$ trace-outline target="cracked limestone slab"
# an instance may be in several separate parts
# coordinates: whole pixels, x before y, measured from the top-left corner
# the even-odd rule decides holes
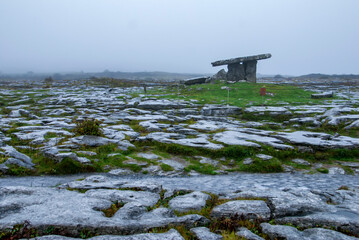
[[[253,141],[257,142],[274,147],[274,148],[285,149],[294,149],[292,146],[284,144],[283,141],[273,137],[263,136],[258,135],[249,133],[247,133],[240,131],[224,131],[226,132],[217,133],[212,136],[213,140],[224,143],[230,145],[237,145],[253,147],[262,147],[258,144],[253,142]]]
[[[172,229],[167,232],[163,233],[147,233],[131,235],[126,236],[112,235],[105,235],[93,237],[87,239],[94,240],[164,240],[162,239],[171,240],[184,240],[184,239],[179,232],[174,229]],[[75,238],[67,237],[56,235],[46,235],[48,236],[43,236],[30,239],[33,240],[74,240],[83,239],[81,238]]]
[[[119,190],[101,189],[97,189],[95,190],[90,190],[85,193],[85,195],[94,198],[104,199],[108,200],[112,202],[121,202],[125,203],[132,202],[137,202],[144,206],[152,206],[156,204],[160,198],[158,194],[150,192],[142,191]]]
[[[118,180],[99,175],[92,175],[80,181],[74,181],[67,183],[63,184],[60,186],[61,188],[82,189],[102,189],[100,188],[106,189],[110,189],[119,188],[121,187],[129,181],[125,180]]]
[[[323,149],[338,148],[350,148],[359,147],[359,138],[353,138],[345,136],[336,136],[324,133],[313,132],[305,131],[296,131],[294,132],[277,132],[273,137],[277,138],[289,143],[297,145],[302,145],[314,147]]]
[[[214,218],[226,217],[230,217],[235,215],[242,216],[246,219],[261,219],[265,221],[269,220],[271,213],[271,211],[265,202],[261,200],[237,200],[235,201],[230,201],[223,204],[217,206],[212,210],[211,215]]]
[[[266,234],[272,239],[277,239],[300,240],[353,240],[358,239],[332,230],[321,228],[317,228],[305,229],[304,231],[300,231],[295,228],[290,226],[278,225],[273,225],[266,223],[261,224],[262,231]]]
[[[173,133],[154,132],[147,135],[146,138],[149,139],[160,142],[165,143],[172,143],[186,146],[195,147],[200,147],[212,149],[219,149],[223,148],[223,145],[219,144],[215,144],[207,140],[210,137],[202,133],[195,138],[188,138],[184,135]]]
[[[201,210],[206,205],[206,201],[212,197],[208,196],[210,195],[197,191],[191,193],[175,197],[169,201],[169,206],[170,208],[180,212],[186,212],[192,210]]]
[[[32,226],[40,230],[44,230],[51,226],[57,226],[75,235],[80,235],[81,228],[85,228],[90,231],[94,231],[99,234],[129,234],[146,232],[150,229],[156,227],[165,227],[171,225],[184,225],[188,227],[199,225],[207,224],[208,220],[202,216],[196,215],[188,215],[181,217],[177,217],[173,215],[167,210],[161,212],[161,209],[148,212],[144,206],[138,206],[139,202],[133,202],[127,203],[128,207],[120,210],[111,218],[106,217],[101,210],[109,208],[113,203],[109,200],[92,197],[75,191],[71,191],[63,189],[24,187],[0,187],[0,231],[18,224],[22,224],[26,221],[30,221]],[[128,221],[122,221],[125,217]]]
[[[210,232],[210,230],[208,228],[204,227],[196,227],[198,228],[193,228],[189,230],[195,235],[198,240],[221,240],[223,239],[222,235],[217,234]]]

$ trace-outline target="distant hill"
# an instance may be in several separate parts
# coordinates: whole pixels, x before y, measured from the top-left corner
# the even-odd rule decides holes
[[[76,80],[94,78],[106,78],[127,79],[131,80],[166,81],[174,81],[203,76],[203,74],[180,73],[176,73],[160,72],[159,71],[153,72],[121,72],[119,71],[115,72],[107,71],[102,72],[98,72],[88,73],[81,72],[73,73],[34,73],[30,72],[25,74],[0,74],[0,79],[13,80],[42,80],[47,77],[51,77],[55,80]]]
[[[297,78],[303,78],[320,79],[338,79],[336,78],[345,79],[359,79],[359,75],[351,74],[330,75],[317,73],[311,73],[313,74],[309,74],[296,77]]]

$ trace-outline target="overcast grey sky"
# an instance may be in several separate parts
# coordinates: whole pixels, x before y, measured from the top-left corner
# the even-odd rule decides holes
[[[217,72],[221,67],[212,68],[210,63],[216,60],[265,53],[272,53],[272,59],[260,61],[258,65],[258,72],[269,74],[291,74],[296,75],[316,72],[333,74],[350,73],[359,73],[359,0],[168,0],[0,0],[0,71],[4,73],[20,73],[30,71],[38,72],[101,71],[107,69],[111,71],[165,71],[172,72],[205,73]]]

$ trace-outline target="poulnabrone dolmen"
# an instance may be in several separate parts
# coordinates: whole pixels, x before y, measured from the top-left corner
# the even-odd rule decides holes
[[[267,59],[271,57],[271,54],[262,54],[260,55],[248,56],[229,59],[216,61],[211,63],[214,68],[216,66],[227,65],[228,69],[228,71],[226,74],[226,80],[229,81],[234,81],[245,80],[249,82],[256,82],[256,75],[257,61],[260,60]]]

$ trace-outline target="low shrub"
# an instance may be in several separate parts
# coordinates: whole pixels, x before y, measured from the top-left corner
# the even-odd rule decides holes
[[[62,161],[55,166],[54,171],[57,174],[73,174],[85,172],[95,172],[96,170],[97,169],[93,166],[88,165],[84,165],[80,163],[69,158],[64,158]]]
[[[161,163],[163,164],[160,164],[161,169],[164,171],[172,171],[175,169],[173,167],[167,164]]]
[[[239,168],[240,171],[250,172],[257,173],[268,173],[283,172],[283,168],[280,161],[276,159],[272,159],[270,160],[265,161],[261,160],[254,160],[254,162],[252,164],[248,165],[241,165]]]
[[[321,173],[328,174],[329,172],[329,170],[325,168],[317,168],[316,170]]]
[[[85,120],[82,122],[78,122],[76,123],[76,127],[74,130],[75,133],[79,135],[88,135],[99,136],[103,136],[102,130],[100,127],[101,122],[99,120],[95,119],[87,119],[89,120]]]

